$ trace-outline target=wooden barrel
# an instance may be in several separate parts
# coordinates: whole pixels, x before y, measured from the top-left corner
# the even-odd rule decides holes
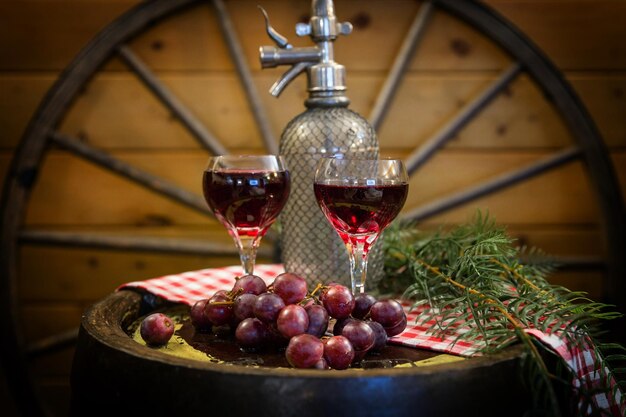
[[[421,367],[370,369],[350,369],[342,371],[303,370],[279,367],[255,367],[205,362],[172,356],[137,343],[125,331],[128,324],[147,312],[140,295],[129,290],[112,294],[90,308],[83,317],[72,372],[72,414],[78,416],[91,415],[200,416],[386,416],[521,416],[530,406],[530,398],[520,382],[519,371],[521,348],[514,347],[496,355],[451,363]],[[409,350],[419,355],[419,349],[399,348]]]

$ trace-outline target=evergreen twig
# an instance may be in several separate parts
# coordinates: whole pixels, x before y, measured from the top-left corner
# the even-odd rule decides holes
[[[548,264],[521,264],[519,260],[523,249],[514,248],[512,239],[489,217],[478,213],[472,222],[452,229],[428,234],[418,232],[414,224],[396,224],[386,231],[384,239],[386,278],[381,284],[381,291],[399,293],[412,300],[414,308],[422,307],[421,321],[434,321],[429,333],[455,334],[454,329],[461,323],[468,331],[460,332],[454,341],[480,342],[476,353],[487,354],[499,351],[515,341],[520,342],[525,350],[523,365],[525,379],[535,399],[535,407],[550,416],[560,416],[560,410],[554,384],[577,379],[561,359],[555,372],[551,372],[543,358],[549,354],[545,345],[536,342],[525,330],[533,328],[562,337],[573,348],[584,349],[595,343],[595,369],[601,374],[607,394],[614,396],[626,383],[620,379],[626,372],[622,365],[626,359],[626,350],[619,344],[599,344],[594,337],[600,333],[599,323],[621,316],[607,305],[589,300],[583,292],[573,292],[563,287],[552,285],[545,278],[555,267]],[[581,415],[607,415],[607,411],[599,408],[591,398],[597,393],[597,386],[591,387],[587,381],[578,379],[571,387],[577,389],[582,399],[577,410]]]

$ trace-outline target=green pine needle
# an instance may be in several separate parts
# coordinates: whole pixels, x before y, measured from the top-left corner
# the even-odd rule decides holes
[[[590,300],[585,293],[571,291],[563,287],[550,284],[546,277],[555,270],[555,264],[538,261],[547,257],[537,249],[516,248],[504,228],[498,226],[492,218],[479,212],[470,223],[434,233],[420,233],[415,225],[397,222],[385,232],[384,241],[386,279],[380,283],[380,292],[400,294],[413,302],[413,308],[426,307],[420,319],[436,321],[428,331],[435,334],[454,333],[455,326],[462,322],[470,328],[459,336],[452,342],[481,340],[480,354],[492,354],[518,342],[525,346],[522,373],[535,401],[534,407],[544,415],[559,416],[560,412],[554,386],[560,383],[570,384],[574,377],[561,359],[554,374],[549,371],[543,358],[552,353],[522,330],[531,327],[563,337],[573,346],[583,349],[590,340],[596,347],[596,367],[605,381],[615,380],[615,385],[605,384],[607,392],[625,387],[626,348],[614,343],[598,343],[593,337],[601,333],[599,325],[604,321],[621,317],[610,306]],[[591,399],[596,392],[588,389],[581,380],[579,394],[586,405],[578,410],[583,416],[603,414]],[[521,263],[521,258],[534,263]]]

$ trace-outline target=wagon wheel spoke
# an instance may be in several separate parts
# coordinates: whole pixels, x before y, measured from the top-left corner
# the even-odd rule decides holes
[[[432,157],[436,151],[442,147],[451,139],[466,125],[473,119],[501,92],[513,81],[522,70],[521,63],[515,63],[503,72],[501,76],[485,89],[482,93],[460,110],[456,116],[442,127],[438,132],[428,139],[407,158],[406,162],[407,172],[411,175]]]
[[[131,70],[133,70],[150,91],[178,118],[186,129],[207,149],[215,155],[221,155],[229,153],[219,141],[197,118],[158,78],[140,58],[127,46],[122,46],[117,49],[118,54]]]
[[[22,230],[18,236],[22,243],[58,245],[68,247],[89,247],[116,250],[151,251],[163,253],[171,253],[197,255],[230,255],[237,254],[233,247],[207,241],[185,239],[109,236],[95,235],[88,233],[73,233],[54,231]],[[187,191],[176,185],[147,172],[141,170],[105,152],[90,146],[65,134],[54,132],[49,136],[53,143],[93,163],[166,197],[207,215],[211,213],[202,197]],[[269,251],[260,248],[259,256],[271,256]],[[270,231],[264,238],[270,241],[274,238],[275,233]]]
[[[95,235],[91,233],[83,233],[28,229],[20,232],[19,239],[21,243],[36,245],[54,245],[66,247],[91,248],[126,251],[144,251],[158,253],[210,256],[237,256],[238,252],[233,244],[225,244],[196,239],[165,238],[109,235]],[[265,245],[258,249],[258,256],[270,257],[272,253]]]
[[[30,359],[56,352],[70,347],[74,345],[78,337],[78,327],[58,333],[57,334],[43,338],[29,344],[26,348],[27,354]]]
[[[207,215],[211,213],[203,199],[199,196],[183,189],[167,181],[147,172],[141,170],[105,152],[95,148],[69,136],[58,132],[54,132],[49,136],[53,143],[106,169],[130,180],[142,186]]]
[[[581,150],[576,147],[569,147],[526,167],[503,174],[497,176],[491,179],[467,189],[434,201],[413,209],[403,215],[403,218],[412,221],[420,221],[439,214],[479,198],[526,180],[560,166],[575,160],[581,156]]]
[[[388,111],[390,104],[394,97],[401,80],[401,76],[405,73],[407,67],[421,39],[432,14],[433,6],[431,2],[427,0],[420,8],[397,54],[393,64],[382,87],[379,92],[374,105],[369,116],[369,120],[374,129],[378,131]]]
[[[567,163],[579,157],[582,152],[577,148],[568,148],[552,156],[518,170],[500,175],[481,184],[423,205],[403,214],[403,218],[415,221],[423,220],[518,183]],[[413,174],[465,126],[476,117],[503,91],[514,81],[523,70],[523,64],[518,61],[513,63],[495,80],[477,96],[457,112],[455,116],[434,134],[426,140],[407,157],[405,162],[409,175]],[[426,1],[420,8],[400,47],[385,81],[378,94],[369,117],[370,122],[375,129],[379,130],[390,107],[399,86],[433,13],[434,7],[430,1]],[[561,270],[580,268],[591,269],[603,269],[607,264],[600,259],[592,258],[541,256],[526,260],[533,263],[558,265]]]
[[[227,9],[222,0],[212,0],[213,4],[218,16],[218,20],[223,37],[235,66],[237,72],[244,89],[250,109],[260,131],[266,150],[271,154],[278,154],[278,147],[276,139],[269,123],[270,119],[263,105],[257,89],[254,83],[250,69],[247,62],[236,31],[228,13]]]

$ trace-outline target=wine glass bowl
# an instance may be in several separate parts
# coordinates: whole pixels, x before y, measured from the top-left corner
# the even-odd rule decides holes
[[[382,232],[398,214],[404,205],[408,192],[408,176],[402,161],[390,159],[376,160],[333,158],[322,158],[319,162],[315,173],[314,188],[316,199],[323,213],[344,242],[348,251],[350,262],[352,293],[364,293],[367,267],[367,257],[371,248]]]
[[[282,157],[271,155],[226,155],[211,157],[203,174],[203,194],[209,207],[217,218],[226,228],[233,239],[239,251],[244,274],[253,274],[257,248],[261,239],[276,219],[287,201],[290,189],[290,176]]]

